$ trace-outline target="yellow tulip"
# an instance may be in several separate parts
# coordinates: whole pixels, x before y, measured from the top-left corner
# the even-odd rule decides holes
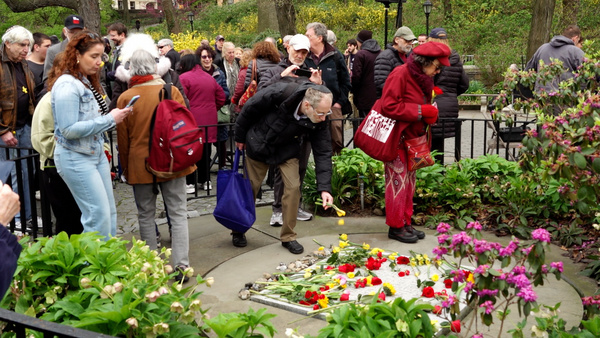
[[[339,219],[338,221],[338,225],[342,226],[343,225],[345,224],[344,219]]]
[[[368,250],[370,249],[370,245],[366,243],[363,243],[362,247],[363,249]]]
[[[439,275],[435,274],[432,276],[431,275],[431,279],[433,282],[437,282],[439,279]]]
[[[347,241],[348,239],[347,234],[341,234],[340,237],[340,239],[344,240],[342,241]]]
[[[348,246],[349,245],[348,242],[343,241],[339,241],[339,246],[340,248],[344,248]]]
[[[340,250],[340,248],[338,247],[333,247],[332,252],[334,253],[338,253]]]
[[[355,273],[353,272],[348,272],[347,274],[348,278],[353,278],[355,277]]]

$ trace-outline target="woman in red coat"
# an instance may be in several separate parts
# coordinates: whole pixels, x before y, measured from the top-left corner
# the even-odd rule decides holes
[[[397,121],[396,128],[401,128],[403,139],[412,139],[426,134],[426,126],[435,123],[438,117],[438,110],[436,106],[432,105],[433,77],[441,71],[442,67],[450,65],[448,58],[450,50],[446,45],[436,42],[431,42],[415,47],[406,64],[396,67],[385,82],[381,99],[381,114]],[[413,197],[415,190],[415,172],[407,169],[407,154],[405,146],[401,144],[398,150],[398,156],[395,160],[385,163],[385,172],[386,188],[385,192],[386,212],[386,223],[389,227],[388,237],[406,243],[414,243],[425,237],[424,232],[414,229],[411,224],[411,219],[413,212]]]
[[[189,100],[190,104],[190,110],[194,117],[198,126],[215,125],[218,123],[217,112],[225,103],[226,97],[224,90],[216,81],[212,76],[203,70],[196,55],[192,55],[196,64],[191,70],[180,75],[180,81]],[[198,182],[208,187],[209,175],[209,170],[208,165],[210,162],[211,150],[211,143],[217,142],[217,127],[208,127],[206,130],[206,141],[202,159],[197,163],[198,171]],[[187,184],[188,193],[194,191],[194,187],[189,185],[194,181],[193,177],[188,177]]]

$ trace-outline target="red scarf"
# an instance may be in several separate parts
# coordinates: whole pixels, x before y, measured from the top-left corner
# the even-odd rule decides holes
[[[129,81],[129,87],[133,87],[133,86],[147,82],[154,79],[154,76],[152,75],[144,75],[142,76],[138,75],[134,75]]]
[[[415,80],[423,92],[428,102],[431,102],[432,98],[432,93],[434,86],[434,82],[432,77],[426,75],[423,71],[423,67],[418,63],[414,61],[413,54],[411,54],[408,59],[407,64],[408,69],[410,74]]]

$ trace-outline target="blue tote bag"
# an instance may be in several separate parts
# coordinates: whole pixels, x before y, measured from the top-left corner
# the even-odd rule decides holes
[[[245,162],[244,152],[236,149],[233,167],[231,170],[227,169],[219,170],[217,178],[217,203],[213,213],[216,220],[227,228],[238,232],[245,233],[254,223],[256,219],[255,210],[255,203],[251,184],[248,178]],[[244,160],[244,173],[239,173],[239,162],[241,156]]]

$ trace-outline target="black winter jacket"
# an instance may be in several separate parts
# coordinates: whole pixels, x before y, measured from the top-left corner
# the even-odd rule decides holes
[[[449,58],[450,66],[444,67],[440,73],[435,76],[434,81],[435,85],[439,87],[443,92],[443,94],[436,96],[434,100],[437,103],[439,111],[439,118],[458,118],[459,106],[457,96],[462,94],[469,88],[469,79],[463,68],[459,54],[453,49]],[[455,136],[455,124],[452,122],[444,123],[437,123],[432,126],[433,138],[447,138]]]
[[[393,69],[405,63],[400,57],[398,51],[394,48],[392,44],[388,44],[385,50],[380,53],[375,60],[374,77],[377,98],[381,97],[384,85],[387,78]],[[410,53],[406,56],[410,55]]]
[[[338,103],[343,107],[349,103],[348,96],[351,88],[350,77],[343,55],[329,44],[325,44],[325,55],[320,60],[318,65],[315,63],[310,52],[304,63],[307,67],[322,70],[322,80],[324,81],[324,85],[333,93],[333,104]]]
[[[332,154],[330,133],[327,121],[317,124],[313,123],[307,118],[297,120],[294,115],[304,97],[306,90],[315,85],[302,79],[287,77],[259,91],[244,105],[235,125],[235,141],[246,144],[248,156],[254,160],[275,165],[280,164],[292,158],[299,158],[301,141],[305,137],[310,141],[314,157],[318,191],[326,191],[331,192],[331,158]]]
[[[288,58],[284,58],[280,63],[272,67],[261,73],[260,80],[258,84],[257,91],[269,86],[274,83],[278,82],[282,79],[281,74],[287,68],[292,65]],[[309,70],[309,67],[305,63],[299,68]]]
[[[370,110],[377,98],[374,79],[375,61],[377,57],[380,53],[381,49],[376,40],[368,39],[362,45],[362,49],[358,51],[354,58],[353,69],[351,79],[352,87],[352,91],[354,94],[354,105],[360,110]]]
[[[262,59],[258,58],[260,59],[256,59],[256,64],[257,64],[256,68],[257,74],[256,73],[257,85],[262,78],[263,74],[272,67],[275,67],[279,64],[268,60]],[[244,85],[244,90],[246,90],[250,84],[253,76],[252,73],[253,64],[255,60],[254,59],[249,62]]]

